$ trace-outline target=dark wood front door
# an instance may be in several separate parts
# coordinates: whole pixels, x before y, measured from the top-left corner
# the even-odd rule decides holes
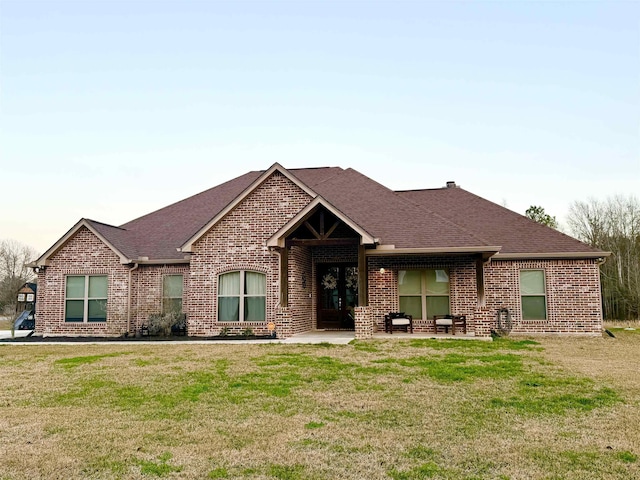
[[[318,288],[317,329],[354,329],[354,309],[358,304],[358,267],[354,264],[318,264],[317,269],[318,276],[317,281]]]

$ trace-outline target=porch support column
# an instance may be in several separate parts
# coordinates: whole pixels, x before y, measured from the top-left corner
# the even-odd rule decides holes
[[[482,308],[486,306],[485,295],[484,272],[484,266],[485,262],[481,257],[476,260],[476,272],[477,294],[477,307]]]
[[[359,243],[358,250],[358,306],[363,307],[368,305],[367,278],[367,269],[365,251],[365,246]]]
[[[289,250],[288,247],[283,247],[285,248],[280,249],[280,303],[281,307],[288,307],[288,254]]]
[[[365,339],[373,337],[373,329],[372,308],[367,306],[359,306],[354,309],[355,317],[355,335],[356,339]]]

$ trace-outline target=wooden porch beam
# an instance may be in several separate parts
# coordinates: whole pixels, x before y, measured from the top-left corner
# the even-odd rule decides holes
[[[333,225],[326,233],[324,239],[329,238],[331,235],[336,229],[339,226],[341,222],[340,220],[337,220]]]
[[[360,245],[360,239],[356,238],[355,239],[349,238],[330,238],[328,239],[287,239],[285,243],[287,247],[292,246],[316,246],[339,245]]]
[[[367,263],[365,253],[365,245],[359,245],[358,250],[358,306],[368,306],[367,276]]]
[[[280,249],[280,302],[281,306],[286,307],[288,306],[288,256],[289,250],[287,247]]]
[[[308,229],[318,240],[322,239],[322,237],[307,220],[306,222],[305,220],[304,224]]]

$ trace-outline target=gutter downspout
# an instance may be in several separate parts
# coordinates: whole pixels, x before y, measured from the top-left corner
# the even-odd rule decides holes
[[[128,292],[127,315],[127,333],[130,333],[131,327],[131,313],[132,307],[131,309],[132,289],[132,271],[139,269],[139,263],[134,263],[132,268],[129,269],[128,276]]]

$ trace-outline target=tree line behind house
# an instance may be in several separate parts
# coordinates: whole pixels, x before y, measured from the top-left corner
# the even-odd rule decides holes
[[[594,247],[612,253],[600,267],[604,318],[608,320],[638,320],[640,316],[640,204],[634,196],[617,196],[604,200],[590,199],[586,201],[576,201],[571,204],[567,219],[568,232],[576,238]],[[532,205],[526,212],[526,216],[537,222],[558,229],[558,223],[556,218],[546,213],[542,207]]]

